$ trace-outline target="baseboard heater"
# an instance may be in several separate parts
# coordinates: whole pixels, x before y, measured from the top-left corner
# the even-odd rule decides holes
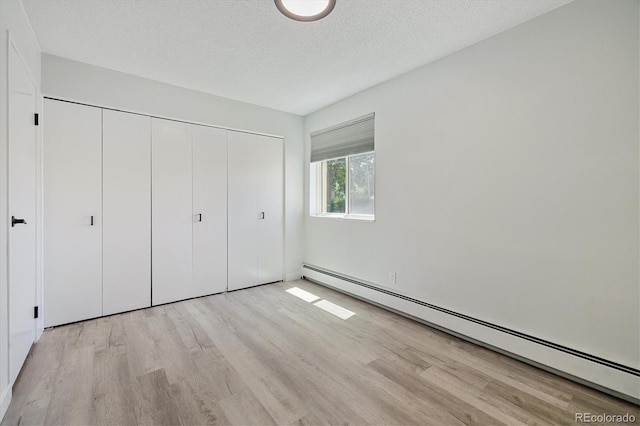
[[[304,269],[324,275],[400,299],[449,315],[523,339],[544,346],[635,376],[640,378],[640,370],[629,366],[612,361],[578,350],[486,321],[457,312],[376,286],[358,279],[319,267],[307,264],[302,264]],[[477,343],[520,360],[605,392],[634,403],[639,404],[639,400],[630,396],[580,378],[556,369],[522,357],[451,330],[397,310],[365,298],[364,300],[381,307],[411,318],[466,340]],[[316,282],[313,278],[307,277],[303,272],[303,277]],[[317,282],[320,284],[335,288],[323,282]],[[359,296],[350,293],[350,295],[363,299]]]

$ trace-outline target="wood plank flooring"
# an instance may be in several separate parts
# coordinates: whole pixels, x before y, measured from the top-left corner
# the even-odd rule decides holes
[[[430,328],[358,300],[307,281],[274,284],[180,302],[46,330],[33,349],[13,390],[13,400],[1,425],[194,425],[215,424],[258,425],[367,424],[404,425],[516,424],[539,425],[574,424],[575,412],[619,414],[631,413],[640,418],[638,407]],[[295,286],[356,313],[345,321],[285,291]]]

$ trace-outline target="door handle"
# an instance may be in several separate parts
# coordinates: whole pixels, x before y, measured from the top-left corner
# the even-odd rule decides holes
[[[94,226],[94,216],[92,216],[94,215],[90,216],[90,226]]]
[[[198,218],[197,222],[202,222],[202,214],[198,214],[196,215]]]
[[[260,212],[259,220],[260,219],[265,219],[265,212]]]
[[[17,224],[24,224],[26,225],[27,223],[25,219],[15,218],[17,217],[13,216],[11,218],[11,226],[13,227]]]

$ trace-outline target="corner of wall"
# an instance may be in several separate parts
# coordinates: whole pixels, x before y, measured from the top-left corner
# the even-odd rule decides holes
[[[294,281],[302,278],[302,271],[300,270],[297,271],[289,273],[286,274],[286,277],[285,282]]]

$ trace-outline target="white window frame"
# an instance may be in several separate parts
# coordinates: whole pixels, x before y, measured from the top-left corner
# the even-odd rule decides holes
[[[350,213],[350,190],[351,186],[350,157],[370,153],[375,154],[375,150],[361,153],[310,163],[311,175],[316,174],[310,180],[311,189],[310,193],[315,199],[315,205],[310,204],[310,216],[320,218],[342,219],[368,221],[371,222],[375,221],[375,196],[374,199],[374,213],[370,215]],[[327,193],[326,189],[327,185],[326,166],[327,161],[337,160],[345,157],[345,213],[326,212],[327,198]],[[374,161],[374,189],[375,187],[375,163]]]

